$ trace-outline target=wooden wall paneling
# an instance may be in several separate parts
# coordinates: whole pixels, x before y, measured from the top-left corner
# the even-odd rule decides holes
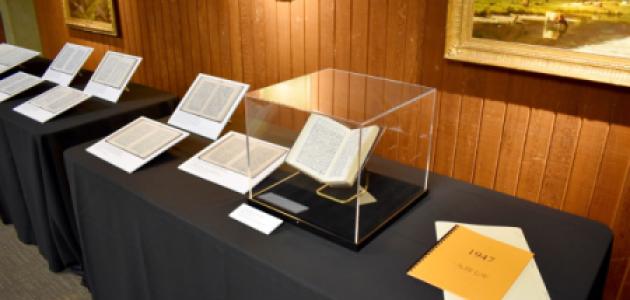
[[[352,0],[335,0],[335,22],[334,57],[334,67],[343,70],[350,70],[351,41],[352,25]]]
[[[461,108],[461,95],[446,91],[441,91],[437,130],[435,156],[435,161],[433,166],[433,170],[438,173],[449,176],[452,175],[455,154],[459,123],[459,116]]]
[[[460,115],[458,132],[456,144],[457,146],[454,159],[452,176],[457,179],[468,182],[472,182],[474,178],[474,174],[476,162],[478,141],[479,137],[482,118],[483,106],[484,102],[482,98],[464,95],[461,99]]]
[[[304,18],[305,42],[304,56],[305,62],[305,73],[313,73],[319,69],[319,42],[320,38],[319,31],[320,27],[319,18],[319,0],[305,0],[305,14]]]
[[[193,47],[193,39],[190,23],[194,22],[193,17],[195,15],[188,15],[190,8],[195,6],[195,1],[187,1],[179,6],[179,13],[178,16],[182,15],[189,16],[179,18],[181,23],[181,29],[180,34],[182,41],[181,45],[183,58],[183,77],[182,88],[183,90],[180,95],[183,96],[195,78],[196,74],[193,70],[194,66],[192,49]]]
[[[242,48],[242,34],[240,26],[240,16],[239,1],[230,0],[226,0],[228,4],[229,10],[230,38],[231,65],[232,69],[232,79],[238,81],[243,81],[243,71]],[[205,2],[205,0],[200,1]]]
[[[407,0],[389,0],[387,8],[385,68],[385,77],[390,79],[399,80],[403,79],[405,61],[404,61],[407,13]],[[381,142],[387,146],[387,152],[386,156],[391,159],[399,160],[401,147],[401,134],[403,135],[402,139],[404,140],[408,133],[402,133],[397,130],[391,134],[386,134],[383,138]],[[385,91],[385,97],[386,109],[393,107],[401,102],[404,91],[398,86],[391,84],[386,84]],[[404,112],[401,111],[388,115],[385,119],[387,126],[392,129],[400,128],[401,118]]]
[[[610,263],[605,285],[604,294],[602,299],[607,300],[625,300],[624,298],[620,298],[620,288],[622,287],[623,283],[624,276],[626,272],[628,263],[628,258],[613,258]]]
[[[564,83],[554,90],[552,94],[555,98],[559,99],[552,138],[540,193],[539,202],[547,206],[557,208],[561,207],[566,193],[568,182],[574,162],[575,153],[582,124],[580,118],[576,116],[578,109],[578,105],[577,96],[586,90],[582,87],[572,87]]]
[[[291,5],[290,17],[291,23],[290,27],[291,37],[291,73],[292,77],[295,77],[303,75],[305,71],[305,20],[304,22],[305,14],[305,0],[292,0]]]
[[[615,237],[613,245],[613,257],[626,257],[630,256],[630,236],[627,235],[630,234],[630,168],[625,175],[626,178],[620,202],[615,212],[615,217],[611,227],[615,233]]]
[[[370,1],[369,14],[369,28],[367,62],[367,73],[376,76],[385,76],[386,72],[387,37],[387,18],[388,6],[386,0],[376,0]]]
[[[257,54],[254,48],[254,34],[253,22],[254,0],[239,0],[240,25],[241,31],[241,49],[243,69],[243,82],[250,84],[252,89],[258,88],[255,84],[254,56]]]
[[[386,71],[387,39],[387,26],[388,4],[386,0],[377,0],[375,1],[370,1],[369,12],[369,28],[367,62],[367,73],[376,76],[384,76]],[[366,112],[368,116],[374,116],[383,110],[385,97],[385,86],[382,81],[370,80],[368,78]],[[384,121],[379,121],[378,125],[384,130],[380,141],[375,150],[377,154],[384,156],[387,154],[387,144],[391,142],[391,135],[393,134],[388,126],[388,123]]]
[[[616,93],[610,129],[596,186],[589,210],[588,217],[610,225],[614,219],[616,210],[618,206],[630,163],[630,127],[628,117],[628,111],[630,111],[630,103],[628,99],[622,98],[621,93]]]
[[[220,77],[228,77],[226,65],[225,67],[221,56],[219,26],[219,12],[218,14],[220,0],[215,0],[213,1],[208,1],[207,6],[208,24],[209,22],[208,31],[204,33],[209,36],[210,44],[210,48],[206,49],[205,55],[209,55],[212,65],[212,73]],[[248,1],[249,6],[245,6],[251,8],[249,15],[250,17],[249,24],[255,22],[256,17],[252,1]],[[251,47],[256,43],[256,35],[252,34],[250,41],[247,45]],[[249,51],[254,51],[250,49]]]
[[[550,107],[555,107],[552,103],[557,100],[545,94],[541,94],[534,102],[531,114],[522,162],[519,177],[519,182],[517,186],[517,196],[534,202],[538,202],[545,170],[555,123],[555,112],[551,109],[546,109],[545,106]],[[536,87],[548,92],[552,84],[547,81]]]
[[[266,84],[277,83],[279,79],[278,68],[278,61],[279,55],[278,49],[279,45],[278,40],[278,20],[276,8],[276,1],[264,1],[265,5],[265,36],[267,41],[266,44],[265,54],[266,62]]]
[[[218,25],[219,42],[219,47],[220,51],[219,56],[219,60],[221,68],[221,74],[226,78],[233,78],[232,70],[231,61],[232,60],[230,47],[231,43],[230,20],[228,0],[218,0],[217,3]],[[264,35],[264,32],[261,31],[257,34]]]
[[[507,109],[506,99],[509,93],[511,83],[514,77],[497,69],[483,69],[475,67],[472,77],[466,87],[469,90],[479,94],[478,97],[483,97],[484,101],[480,126],[473,182],[478,185],[488,188],[493,188],[496,177],[496,172],[505,122],[506,107]]]
[[[176,45],[173,40],[173,35],[171,30],[172,26],[170,22],[164,22],[164,20],[169,20],[168,13],[168,0],[161,0],[157,1],[156,0],[159,13],[156,22],[160,28],[163,38],[162,43],[155,46],[159,47],[163,47],[165,51],[164,56],[161,58],[167,69],[166,77],[168,78],[167,82],[168,90],[176,93],[178,92],[177,83],[177,68],[175,65],[176,60],[174,59],[175,53],[174,48]]]
[[[577,115],[581,117],[582,123],[580,134],[578,139],[574,161],[573,169],[570,176],[562,209],[569,212],[584,216],[588,216],[588,211],[595,187],[597,176],[599,172],[608,135],[609,128],[609,121],[611,118],[611,100],[605,92],[603,97],[595,97],[594,88],[589,88],[583,93],[583,98],[579,103]]]
[[[161,68],[156,68],[152,67],[160,60],[162,51],[166,51],[163,46],[157,47],[162,38],[162,34],[156,34],[162,31],[156,25],[157,4],[156,1],[150,1],[148,2],[139,0],[140,8],[144,10],[144,19],[146,23],[146,30],[143,36],[143,44],[145,48],[148,48],[148,58],[144,58],[147,68],[151,74],[151,86],[161,89],[165,89],[167,86],[167,79],[163,75],[168,68],[164,62],[161,62]],[[151,32],[156,33],[151,35]]]
[[[252,13],[253,17],[252,24],[252,31],[253,45],[254,77],[253,88],[261,88],[268,85],[266,73],[264,70],[266,70],[266,44],[274,41],[271,38],[266,36],[265,31],[266,23],[271,21],[265,14],[265,1],[255,0],[253,3],[253,9]]]
[[[133,33],[133,28],[137,28],[136,19],[131,17],[131,13],[130,4],[133,1],[126,1],[122,3],[119,3],[119,17],[129,21],[125,22],[120,22],[119,26],[121,30],[128,33],[128,34],[123,37],[125,48],[126,53],[133,55],[138,55],[138,50],[136,44],[133,39],[137,36]],[[133,76],[132,81],[136,82],[141,81],[144,74],[144,70],[145,68],[142,62]]]
[[[627,268],[626,266],[626,271],[622,280],[622,284],[619,291],[617,299],[621,300],[628,299],[630,298],[630,264],[628,264]]]
[[[198,38],[201,34],[199,30],[199,25],[200,21],[197,12],[200,0],[188,1],[186,15],[189,16],[187,22],[188,28],[183,30],[190,30],[190,48],[187,49],[190,57],[190,65],[187,66],[188,72],[188,89],[199,73],[209,73],[204,68],[202,60],[202,50]]]
[[[170,46],[173,50],[173,56],[168,58],[174,62],[176,77],[176,92],[178,96],[183,95],[186,89],[185,78],[184,59],[185,53],[183,47],[183,35],[181,34],[182,30],[180,12],[179,13],[180,4],[173,1],[167,1],[166,10],[166,20],[170,21],[167,26],[170,31],[172,37]]]
[[[149,19],[148,15],[149,13],[145,7],[145,3],[138,0],[133,2],[133,8],[134,13],[132,17],[137,19],[138,23],[138,27],[135,33],[138,40],[137,42],[139,46],[141,56],[143,57],[144,73],[144,79],[141,83],[151,86],[157,86],[156,84],[157,80],[155,72],[151,66],[155,65],[154,53],[154,49],[150,47],[151,29],[150,25],[148,21]],[[140,15],[142,11],[145,14]],[[194,33],[190,34],[194,36]]]
[[[350,45],[351,50],[350,65],[349,71],[363,73],[367,73],[367,61],[369,16],[369,1],[357,0],[353,0],[352,5],[352,17]]]
[[[319,56],[319,65],[321,69],[330,68],[334,66],[334,56],[335,20],[335,0],[320,0],[319,13],[319,20],[320,24],[319,31],[320,38],[319,45],[320,43]]]
[[[407,9],[406,31],[405,42],[405,48],[403,57],[403,75],[402,80],[407,82],[414,83],[418,82],[419,60],[419,51],[422,47],[423,36],[425,7],[426,1],[408,0]]]
[[[279,57],[278,61],[279,63],[278,67],[279,73],[279,81],[289,80],[292,76],[291,41],[291,3],[287,1],[277,1],[277,12],[278,32],[277,36]]]

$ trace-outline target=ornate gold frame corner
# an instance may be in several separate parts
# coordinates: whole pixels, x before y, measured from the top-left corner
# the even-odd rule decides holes
[[[564,49],[476,38],[472,38],[473,28],[473,18],[474,14],[473,5],[475,0],[449,0],[448,7],[445,53],[443,57],[447,59],[514,69],[599,82],[622,86],[630,87],[630,59],[601,55],[585,53]]]
[[[104,22],[87,20],[86,19],[74,18],[71,16],[68,1],[70,0],[62,0],[63,9],[64,15],[64,20],[65,24],[72,28],[90,32],[108,35],[116,37],[119,36],[118,23],[118,16],[116,10],[116,4],[114,0],[108,0],[112,3],[110,13],[112,17],[112,24]]]

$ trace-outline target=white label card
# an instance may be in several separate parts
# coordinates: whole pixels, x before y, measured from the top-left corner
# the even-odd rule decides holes
[[[266,235],[270,234],[284,222],[281,219],[266,213],[246,204],[242,204],[229,214],[229,217],[242,223]]]
[[[28,49],[23,48],[8,44],[2,43],[4,44],[0,44],[0,73],[3,73],[33,58],[39,55],[39,52]]]
[[[42,80],[38,77],[28,74],[22,72],[18,72],[0,81],[0,103],[42,82]]]
[[[90,96],[78,90],[69,87],[61,86],[57,86],[24,103],[14,108],[15,111],[41,123],[46,122],[81,103],[90,98]]]
[[[130,174],[159,155],[181,141],[189,135],[188,133],[151,119],[144,117],[140,117],[88,148],[88,152],[121,169]]]
[[[94,48],[77,45],[70,43],[66,43],[51,64],[45,73],[43,79],[65,86],[69,85],[80,70],[93,51]]]
[[[85,93],[113,102],[117,102],[142,60],[142,58],[111,51],[108,51],[98,66],[84,90]]]
[[[199,74],[170,118],[168,123],[172,125],[214,140],[218,138],[250,86],[243,83],[233,81],[204,74]]]

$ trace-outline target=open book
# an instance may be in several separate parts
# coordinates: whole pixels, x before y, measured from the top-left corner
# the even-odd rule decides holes
[[[286,162],[292,166],[322,183],[332,186],[352,186],[367,157],[374,145],[379,134],[379,127],[374,125],[360,129],[351,129],[329,118],[315,114],[311,114],[288,155]]]

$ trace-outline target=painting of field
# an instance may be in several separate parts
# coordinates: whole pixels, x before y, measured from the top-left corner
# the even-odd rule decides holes
[[[71,17],[76,18],[93,21],[108,23],[113,23],[113,18],[111,12],[113,11],[112,6],[112,0],[68,0],[69,11]]]
[[[64,15],[66,23],[71,26],[78,29],[106,34],[115,36],[119,33],[117,31],[115,9],[113,0],[64,0]]]
[[[577,51],[617,57],[630,58],[630,0],[589,1],[577,0],[474,0],[474,8],[473,37],[477,38],[553,47]]]

